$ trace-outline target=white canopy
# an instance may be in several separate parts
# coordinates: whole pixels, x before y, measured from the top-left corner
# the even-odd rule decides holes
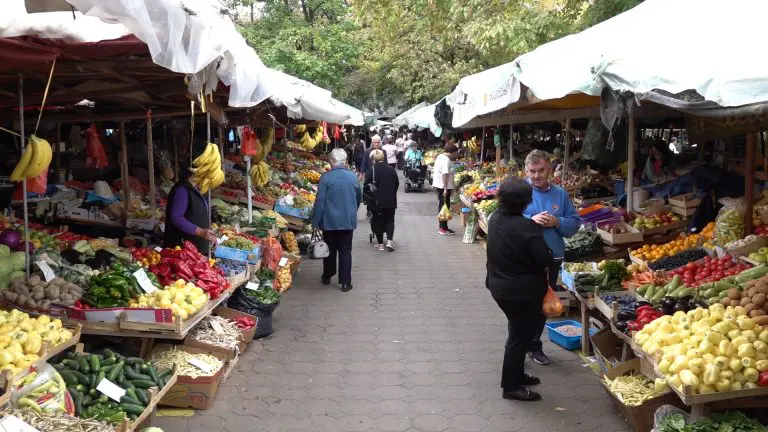
[[[281,90],[269,97],[275,103],[286,107],[290,118],[323,121],[336,124],[342,124],[351,118],[352,114],[347,107],[334,103],[331,92],[306,81],[277,70],[268,69],[267,77]]]
[[[398,128],[405,126],[409,127],[407,121],[410,115],[417,110],[427,105],[426,102],[421,102],[395,117],[392,121],[393,125]]]
[[[411,129],[429,129],[435,136],[440,137],[442,134],[442,129],[437,123],[434,116],[435,110],[437,103],[429,105],[423,103],[419,104],[393,119],[394,126],[398,128],[404,126],[405,126]]]
[[[715,0],[646,0],[633,9],[576,34],[545,44],[507,64],[464,78],[448,99],[454,110],[453,127],[465,126],[472,118],[488,113],[491,108],[477,102],[508,92],[497,104],[532,103],[544,100],[554,100],[581,93],[598,97],[604,88],[635,93],[641,99],[657,94],[658,90],[674,94],[693,89],[707,101],[723,107],[733,107],[768,101],[768,58],[757,54],[749,42],[763,40],[762,19],[768,11],[768,2],[761,0],[736,0],[726,3]],[[661,22],[671,24],[658,31],[649,31],[654,25],[661,26]],[[684,103],[675,107],[684,108]]]

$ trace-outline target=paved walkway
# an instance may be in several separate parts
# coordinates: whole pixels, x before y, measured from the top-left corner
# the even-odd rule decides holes
[[[395,253],[375,252],[368,243],[369,227],[362,215],[353,248],[353,279],[355,288],[349,294],[320,284],[320,262],[306,261],[275,314],[275,334],[251,346],[217,396],[214,407],[187,418],[158,418],[158,425],[167,432],[194,431],[287,431],[328,432],[361,431],[524,431],[528,432],[575,431],[625,432],[630,429],[612,406],[596,378],[575,355],[546,341],[545,346],[554,363],[547,367],[531,365],[528,370],[542,379],[543,384],[536,389],[543,394],[543,402],[525,403],[502,400],[499,385],[506,329],[505,319],[484,287],[484,249],[479,245],[464,245],[460,237],[440,237],[437,233],[435,194],[401,194],[395,234],[398,249]]]

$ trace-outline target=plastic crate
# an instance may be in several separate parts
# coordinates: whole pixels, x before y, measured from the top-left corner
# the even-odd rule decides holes
[[[222,258],[254,264],[258,261],[261,255],[260,250],[260,246],[255,247],[252,251],[248,251],[222,246],[218,246],[214,251],[214,256],[217,258]]]
[[[566,336],[560,333],[556,329],[559,327],[567,325],[572,325],[582,329],[582,324],[577,321],[569,320],[565,320],[563,321],[559,321],[546,324],[549,339],[554,343],[568,350],[576,350],[581,348],[581,335],[575,336]],[[590,328],[590,335],[594,335],[597,331]]]
[[[310,208],[296,208],[280,204],[275,204],[274,211],[281,214],[295,217],[301,219],[307,219],[311,210]]]

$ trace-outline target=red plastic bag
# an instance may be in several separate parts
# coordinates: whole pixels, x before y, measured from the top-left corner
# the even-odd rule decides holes
[[[47,177],[48,173],[45,169],[41,174],[34,178],[25,179],[27,186],[27,193],[34,193],[42,195],[45,195],[47,187]],[[19,182],[16,187],[13,194],[12,199],[18,201],[23,200],[23,191],[22,184],[23,183]]]
[[[86,165],[90,168],[97,168],[101,169],[106,168],[109,164],[107,156],[95,125],[93,124],[85,131],[86,151]]]
[[[243,156],[244,155],[253,156],[257,154],[261,146],[260,142],[257,136],[249,127],[244,127],[242,135],[242,148],[241,152]]]
[[[542,311],[545,316],[549,318],[553,318],[562,315],[564,311],[564,307],[561,301],[555,292],[551,287],[548,287],[547,293],[545,295],[542,306]]]
[[[276,272],[278,264],[283,255],[283,250],[279,240],[272,237],[268,237],[262,241],[262,266],[266,266]]]

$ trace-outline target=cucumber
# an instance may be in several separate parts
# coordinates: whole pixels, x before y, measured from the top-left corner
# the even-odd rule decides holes
[[[123,371],[124,363],[125,362],[121,361],[115,365],[114,369],[112,369],[107,377],[110,381],[114,382],[118,375],[122,373]]]
[[[76,361],[78,362],[79,366],[79,370],[84,373],[89,373],[91,369],[85,357],[81,355],[77,357]]]
[[[128,414],[141,415],[146,408],[140,405],[136,404],[124,403],[120,403],[119,405],[120,409],[121,409]]]
[[[79,381],[78,377],[74,375],[71,371],[65,369],[59,372],[62,377],[67,385],[68,386],[76,386]]]
[[[150,375],[148,375],[137,373],[129,369],[126,369],[125,374],[126,377],[131,380],[147,380],[154,381]]]
[[[87,387],[81,384],[77,384],[75,387],[75,388],[77,391],[85,393],[88,390]]]
[[[69,370],[68,373],[72,374],[76,377],[78,382],[83,385],[88,386],[90,383],[89,377],[86,375],[76,370]]]
[[[138,401],[137,393],[136,393],[135,389],[131,388],[127,389],[125,395],[133,399]]]
[[[99,370],[99,372],[104,372],[105,374],[109,373],[113,368],[114,370],[115,365],[113,365],[103,366],[103,362],[102,365],[102,366]]]
[[[123,388],[127,389],[131,389],[135,390],[136,388],[130,381],[124,380],[123,385],[122,383]]]
[[[143,359],[139,357],[128,357],[125,359],[125,363],[134,366],[132,365],[138,364],[140,365],[144,363],[144,359]]]
[[[652,285],[648,287],[644,295],[642,294],[641,294],[644,298],[649,299],[650,299],[655,295],[656,291],[656,287],[653,285]]]
[[[101,361],[101,367],[109,366],[113,365],[117,363],[117,359],[114,357],[108,357]]]
[[[136,390],[135,388],[135,394],[138,400],[145,406],[149,404],[149,399],[146,390],[137,388]]]
[[[158,385],[161,389],[163,387],[160,383],[159,377],[155,370],[152,366],[148,366],[150,367],[147,367],[147,372],[152,381],[153,381],[158,384]]]
[[[88,376],[89,378],[89,386],[91,389],[95,389],[98,385],[97,378],[97,374],[92,374]]]
[[[64,359],[66,360],[62,360],[61,364],[72,370],[78,371],[80,370],[80,366],[79,362],[73,359]]]
[[[75,406],[75,413],[77,414],[82,413],[83,407],[82,402],[82,398],[83,398],[82,394],[75,389],[73,388],[68,388],[67,390],[72,398]]]
[[[123,403],[128,404],[132,404],[140,406],[141,405],[139,401],[126,395],[125,395],[120,398],[120,403],[123,404]]]
[[[138,389],[147,389],[156,385],[155,383],[150,380],[132,380],[131,383]]]
[[[95,397],[97,395],[98,391],[95,389],[90,389],[88,393],[91,397]]]
[[[115,352],[108,348],[103,350],[103,355],[105,358],[113,358],[116,356]]]
[[[98,358],[95,354],[91,354],[89,358],[89,366],[92,371],[98,371],[100,368],[100,363]]]
[[[106,373],[102,371],[101,371],[99,372],[98,372],[96,380],[97,385],[106,377]]]
[[[172,374],[172,370],[170,369],[165,369],[156,374],[160,380],[161,379],[168,377]]]

